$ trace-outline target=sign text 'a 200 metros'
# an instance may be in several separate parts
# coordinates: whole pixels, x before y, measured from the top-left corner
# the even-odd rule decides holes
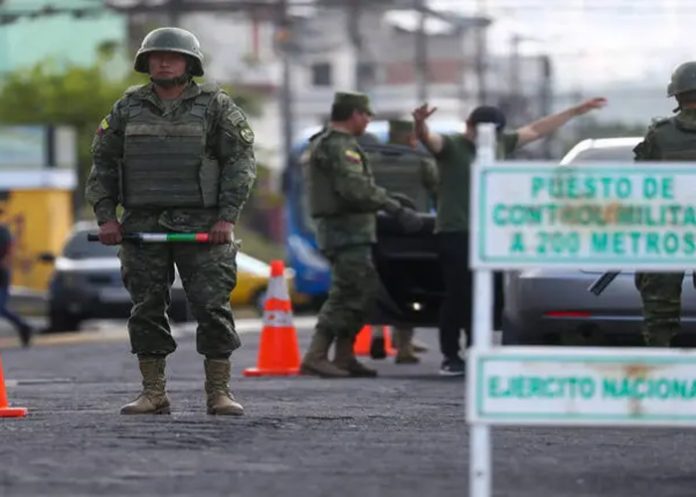
[[[473,204],[476,238],[472,261],[475,267],[503,268],[551,266],[560,267],[609,268],[629,264],[637,268],[682,268],[693,265],[696,260],[696,168],[677,163],[644,164],[630,163],[598,164],[552,167],[546,164],[508,162],[487,167],[476,176]]]

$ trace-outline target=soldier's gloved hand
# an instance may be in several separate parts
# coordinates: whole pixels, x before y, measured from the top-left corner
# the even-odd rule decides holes
[[[397,192],[389,193],[389,196],[398,202],[403,207],[414,209],[416,208],[415,203],[408,195],[401,193]]]
[[[122,228],[120,223],[116,220],[108,220],[100,225],[98,235],[100,242],[105,245],[116,245],[122,242]]]
[[[220,244],[231,243],[234,239],[233,228],[234,230],[234,223],[222,220],[218,220],[212,227],[209,232],[210,236],[210,243],[215,244]]]
[[[423,220],[419,216],[417,212],[412,209],[403,207],[396,212],[395,216],[398,222],[404,229],[407,233],[411,233],[419,231],[423,225]]]

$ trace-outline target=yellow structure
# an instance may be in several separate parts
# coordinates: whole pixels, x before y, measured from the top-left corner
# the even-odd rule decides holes
[[[73,212],[72,197],[75,184],[75,176],[72,171],[64,170],[21,171],[0,171],[0,222],[7,225],[11,231],[15,240],[15,247],[12,285],[26,288],[39,292],[46,292],[54,264],[41,261],[41,255],[47,253],[55,255],[60,253],[66,238],[73,225]]]

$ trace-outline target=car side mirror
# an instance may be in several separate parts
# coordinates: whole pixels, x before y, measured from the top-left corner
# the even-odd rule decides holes
[[[56,259],[56,257],[53,253],[49,252],[43,252],[37,255],[37,260],[44,263],[54,263]]]

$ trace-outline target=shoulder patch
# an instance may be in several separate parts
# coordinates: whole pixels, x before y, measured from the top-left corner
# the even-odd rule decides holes
[[[228,114],[228,118],[233,126],[238,126],[247,120],[245,115],[243,113],[238,107],[234,107]]]
[[[360,154],[354,150],[348,149],[344,152],[346,159],[347,157],[348,161],[356,164],[362,164],[362,158]]]
[[[102,136],[109,127],[109,124],[108,117],[104,117],[106,118],[103,118],[98,127],[96,132],[98,136]]]
[[[239,135],[243,142],[248,143],[246,144],[251,144],[255,141],[254,140],[255,137],[253,132],[249,126],[242,126],[239,131]]]

